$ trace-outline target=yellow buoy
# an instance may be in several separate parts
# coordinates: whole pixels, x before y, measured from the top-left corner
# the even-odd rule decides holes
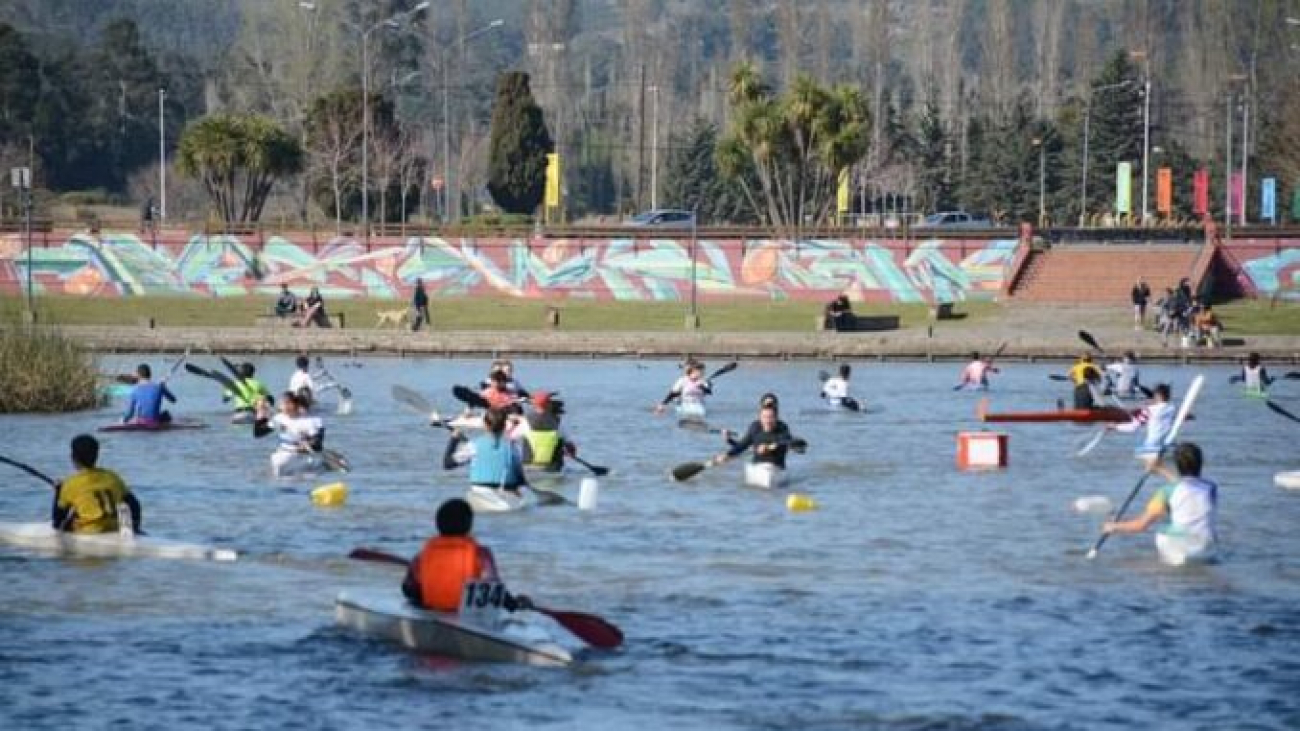
[[[311,491],[310,496],[313,504],[323,507],[333,507],[343,505],[347,499],[348,491],[347,485],[341,482],[337,482],[318,487]]]
[[[818,506],[815,500],[806,494],[792,493],[787,497],[786,505],[788,510],[795,512],[802,512],[816,509]]]

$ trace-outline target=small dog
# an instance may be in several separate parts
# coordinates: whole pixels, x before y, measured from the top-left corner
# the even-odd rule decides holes
[[[403,309],[380,311],[376,312],[377,320],[377,328],[381,329],[390,324],[396,328],[400,328],[410,323],[410,313],[409,309],[403,308]]]

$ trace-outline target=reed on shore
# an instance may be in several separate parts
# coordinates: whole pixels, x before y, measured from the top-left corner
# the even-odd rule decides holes
[[[64,412],[94,408],[98,402],[97,366],[94,357],[70,339],[56,331],[3,322],[0,326],[0,413],[41,412]]]

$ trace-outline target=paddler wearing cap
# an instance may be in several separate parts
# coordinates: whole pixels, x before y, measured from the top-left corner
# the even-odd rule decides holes
[[[537,391],[532,394],[530,401],[532,407],[517,421],[511,436],[520,443],[525,467],[551,472],[562,471],[564,457],[577,455],[577,446],[562,429],[563,403],[546,391]]]
[[[411,562],[402,585],[403,595],[415,606],[431,611],[458,612],[465,583],[469,581],[501,581],[495,560],[490,549],[478,543],[471,534],[473,523],[473,510],[464,499],[454,498],[444,502],[437,511],[436,520],[439,535],[429,539]],[[503,602],[506,609],[511,611],[532,607],[532,602],[525,596],[512,596],[507,593]]]

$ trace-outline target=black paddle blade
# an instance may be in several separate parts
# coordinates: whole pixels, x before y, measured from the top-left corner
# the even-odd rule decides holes
[[[1070,380],[1069,376],[1061,374],[1049,374],[1048,377],[1050,380],[1064,382],[1069,382]]]
[[[790,449],[798,454],[802,454],[806,453],[808,446],[808,442],[801,438],[793,438],[790,443]]]
[[[572,459],[586,468],[595,476],[604,476],[610,473],[610,468],[603,466],[593,464],[575,455]]]
[[[1287,410],[1272,400],[1264,402],[1269,409],[1282,416],[1295,422],[1300,423],[1300,418]]]
[[[480,394],[469,388],[461,385],[457,385],[452,388],[453,397],[471,407],[487,409],[490,408],[489,403]]]
[[[673,480],[679,482],[688,480],[705,470],[709,466],[705,463],[699,462],[687,462],[674,467],[671,473]]]
[[[1291,371],[1286,373],[1282,376],[1284,379],[1293,380],[1300,380],[1300,371]]]
[[[1100,353],[1104,352],[1104,350],[1090,333],[1084,330],[1080,330],[1078,333],[1078,337],[1091,348]]]
[[[994,351],[993,356],[995,358],[1003,354],[1008,346],[1009,345],[1008,341],[1002,341],[999,345]]]
[[[733,361],[726,364],[710,374],[707,380],[712,380],[735,370],[738,366],[738,362]]]

